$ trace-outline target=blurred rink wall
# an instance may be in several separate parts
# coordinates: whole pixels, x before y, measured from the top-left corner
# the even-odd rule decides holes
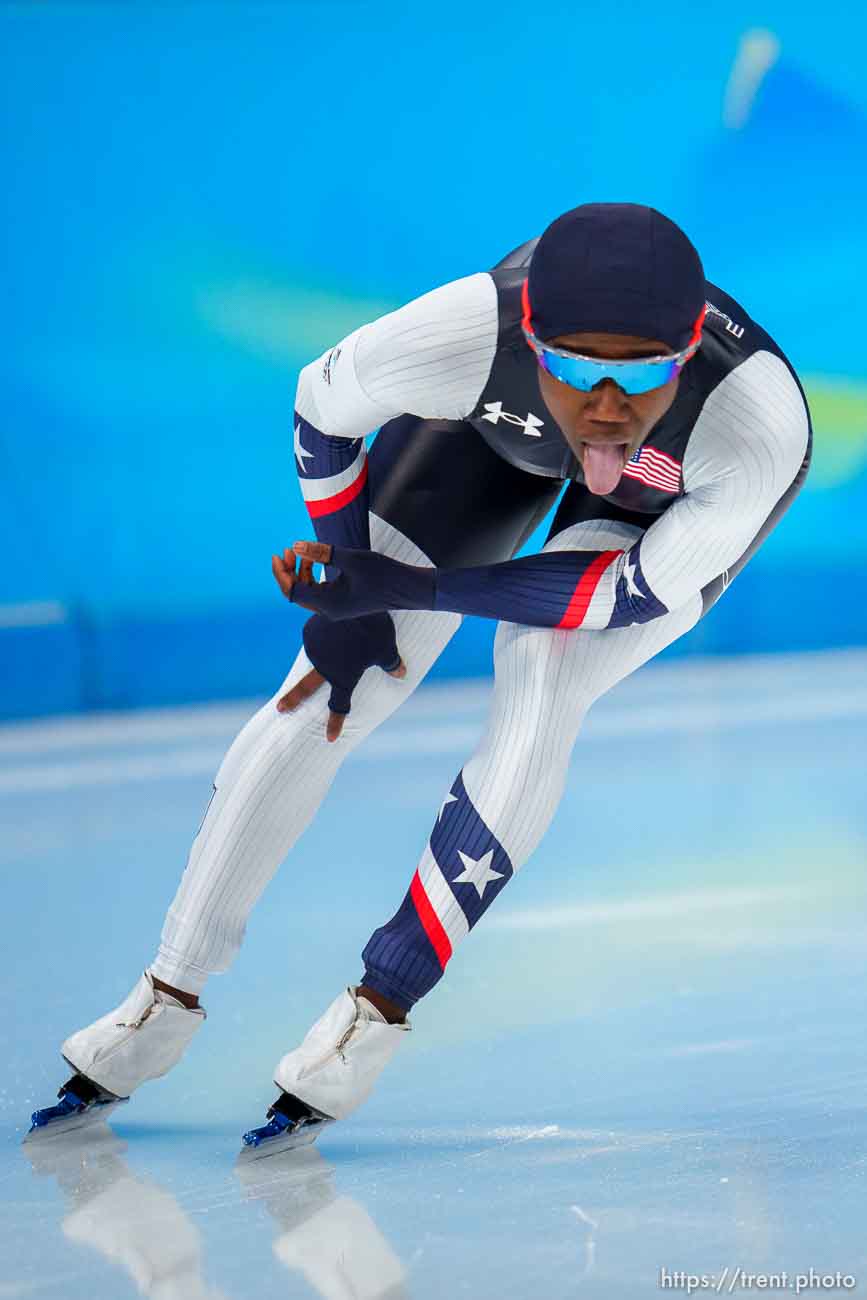
[[[687,15],[635,3],[606,6],[551,0],[539,11],[506,2],[416,4],[343,0],[231,3],[4,3],[0,9],[4,265],[0,479],[0,717],[151,705],[268,693],[280,681],[298,646],[300,618],[271,584],[270,552],[311,533],[295,482],[290,422],[297,369],[356,326],[447,280],[488,267],[566,208],[590,199],[650,202],[682,223],[701,250],[709,277],[732,293],[781,343],[805,381],[816,428],[815,469],[795,509],[717,607],[671,654],[807,649],[867,643],[867,355],[863,305],[867,280],[867,19],[861,7],[775,2],[689,9]],[[492,626],[470,619],[436,671],[461,677],[489,672]]]

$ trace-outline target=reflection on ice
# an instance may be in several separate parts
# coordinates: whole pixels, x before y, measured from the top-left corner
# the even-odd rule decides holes
[[[596,1257],[596,1243],[595,1234],[598,1227],[598,1222],[592,1218],[578,1205],[571,1205],[571,1209],[576,1219],[583,1236],[583,1243],[580,1253],[582,1263],[576,1275],[576,1281],[588,1278],[593,1274]]]
[[[158,1300],[226,1300],[225,1292],[207,1285],[202,1277],[202,1251],[200,1234],[175,1198],[150,1178],[134,1175],[122,1157],[127,1145],[105,1124],[27,1144],[22,1147],[35,1175],[55,1178],[67,1201],[61,1227],[64,1236],[72,1242],[92,1248],[130,1275],[142,1295]]]
[[[403,1265],[365,1209],[351,1197],[337,1194],[332,1183],[332,1168],[317,1149],[309,1147],[254,1162],[238,1162],[235,1170],[249,1198],[262,1201],[278,1226],[273,1245],[274,1254],[286,1268],[300,1273],[324,1300],[403,1300],[407,1295]]]
[[[152,1178],[134,1174],[124,1158],[126,1143],[104,1123],[25,1144],[22,1149],[36,1177],[54,1179],[64,1198],[60,1231],[69,1242],[97,1251],[109,1262],[125,1271],[141,1294],[154,1300],[229,1300],[225,1292],[205,1282],[201,1233],[175,1197]],[[245,1201],[262,1203],[277,1224],[272,1253],[286,1269],[299,1276],[324,1300],[403,1300],[407,1295],[403,1264],[364,1208],[353,1197],[336,1193],[332,1167],[314,1147],[308,1147],[252,1162],[239,1160],[235,1169]]]

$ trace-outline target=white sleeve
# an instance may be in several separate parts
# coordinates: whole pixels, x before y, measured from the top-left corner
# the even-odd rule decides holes
[[[759,351],[727,375],[707,397],[688,444],[683,465],[684,492],[626,553],[608,566],[595,590],[582,627],[597,629],[645,621],[682,606],[742,556],[796,476],[806,453],[809,427],[807,409],[800,391],[785,363],[771,352]],[[569,530],[565,530],[559,548],[569,548]]]
[[[641,563],[648,586],[669,609],[677,608],[735,562],[744,553],[797,474],[806,453],[808,434],[807,409],[799,389],[785,363],[771,352],[759,351],[730,373],[708,396],[687,448],[683,466],[685,494],[647,531],[641,549]]]
[[[322,433],[343,437],[362,437],[403,412],[426,418],[461,419],[472,411],[486,383],[496,350],[498,334],[497,289],[491,276],[484,271],[449,283],[358,329],[300,372],[296,397],[296,411]]]

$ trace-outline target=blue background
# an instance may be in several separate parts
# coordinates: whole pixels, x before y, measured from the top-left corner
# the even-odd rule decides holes
[[[296,653],[299,619],[272,588],[270,552],[310,531],[295,482],[289,421],[297,369],[352,328],[439,283],[488,266],[567,207],[589,199],[651,202],[683,224],[701,250],[709,278],[727,288],[777,339],[805,380],[817,432],[816,469],[794,510],[716,609],[673,653],[810,648],[867,642],[864,597],[867,502],[867,366],[860,307],[867,262],[867,19],[850,7],[772,3],[681,15],[627,3],[610,10],[552,0],[537,15],[516,4],[377,5],[330,0],[313,4],[9,4],[0,9],[6,293],[0,368],[4,398],[0,451],[0,717],[246,695],[272,690]],[[446,655],[439,671],[459,675],[489,671],[490,626],[470,621]],[[748,94],[733,92],[761,44],[752,29],[773,32],[779,53]]]

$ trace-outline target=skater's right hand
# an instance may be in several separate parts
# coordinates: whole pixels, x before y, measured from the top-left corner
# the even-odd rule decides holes
[[[339,737],[351,707],[351,695],[367,667],[378,666],[396,678],[404,678],[407,670],[397,649],[394,625],[390,615],[384,612],[336,622],[318,614],[312,616],[304,626],[303,635],[305,650],[314,668],[277,702],[279,712],[291,712],[328,682],[331,687],[326,733],[327,740],[333,742]]]

